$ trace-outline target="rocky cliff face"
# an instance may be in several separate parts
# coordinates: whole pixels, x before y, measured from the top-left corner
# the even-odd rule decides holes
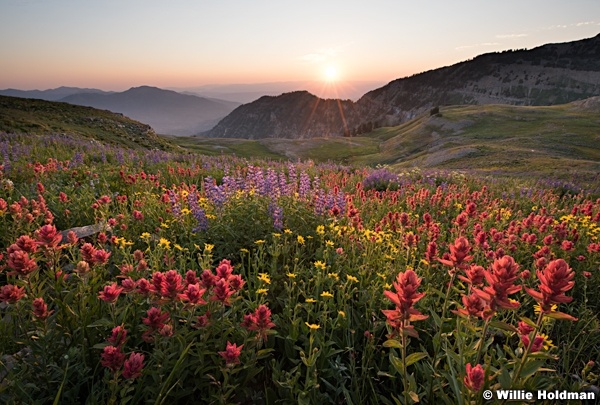
[[[256,139],[265,138],[280,138],[303,139],[307,138],[341,136],[356,124],[354,120],[357,116],[354,102],[347,100],[321,99],[305,91],[298,91],[275,96],[265,96],[251,103],[240,106],[222,120],[212,129],[203,135],[211,137]]]
[[[367,119],[375,122],[377,126],[396,125],[439,105],[476,104],[543,105],[561,104],[594,96],[600,95],[600,35],[593,38],[567,43],[545,45],[531,50],[520,50],[486,54],[479,56],[472,60],[426,72],[410,77],[396,80],[383,87],[365,94],[357,103],[357,109],[363,120]]]
[[[303,138],[360,135],[376,127],[397,125],[421,114],[436,106],[474,104],[543,105],[561,104],[594,96],[600,96],[600,35],[593,38],[566,43],[545,45],[531,50],[516,50],[481,55],[472,60],[393,81],[385,86],[367,93],[355,103],[348,100],[322,100],[305,91],[288,93],[275,97],[264,97],[252,103],[240,106],[204,135],[212,137],[261,138]]]

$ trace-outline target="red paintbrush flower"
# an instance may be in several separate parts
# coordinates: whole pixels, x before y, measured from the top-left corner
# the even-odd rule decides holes
[[[573,288],[575,282],[573,280],[575,274],[564,259],[557,259],[552,261],[542,270],[535,270],[540,284],[539,291],[529,288],[524,289],[530,295],[538,302],[543,313],[548,314],[552,313],[552,304],[569,303],[574,299],[565,295],[565,292]],[[560,312],[555,312],[563,319],[576,320],[576,318]]]
[[[111,344],[116,347],[122,347],[124,344],[126,340],[127,334],[127,330],[121,325],[115,327],[112,329],[111,336],[106,340]]]
[[[56,248],[62,239],[62,235],[59,233],[54,225],[44,225],[36,232],[38,244],[44,246],[48,248]]]
[[[482,289],[477,288],[473,288],[472,291],[485,301],[488,308],[487,315],[490,316],[499,308],[510,309],[514,309],[518,308],[520,304],[515,301],[509,300],[508,296],[521,290],[521,286],[514,285],[514,282],[519,278],[518,265],[511,256],[506,255],[495,260],[492,265],[491,269],[484,272],[488,285]]]
[[[201,288],[199,283],[194,284],[188,284],[185,290],[182,294],[179,294],[179,298],[184,301],[188,302],[193,305],[199,305],[206,304],[206,301],[202,297],[206,290],[205,288]]]
[[[52,311],[48,311],[47,304],[45,303],[43,298],[35,298],[32,304],[33,308],[33,314],[36,318],[40,320],[44,320],[54,312]]]
[[[438,259],[439,262],[445,265],[460,268],[466,267],[466,262],[472,261],[472,256],[469,255],[471,248],[467,239],[463,237],[458,237],[455,241],[450,247],[450,255],[448,260],[444,259]]]
[[[393,302],[396,306],[396,310],[382,310],[387,319],[387,323],[394,329],[393,337],[397,332],[401,333],[404,332],[411,336],[418,337],[418,334],[408,322],[422,320],[429,317],[421,313],[412,306],[426,294],[424,293],[417,293],[417,290],[420,285],[421,280],[411,268],[405,271],[399,273],[396,280],[393,284],[396,291],[384,291],[385,296]]]
[[[132,352],[129,357],[124,363],[123,372],[122,374],[125,379],[134,379],[141,376],[144,365],[144,354]]]
[[[101,365],[107,368],[113,372],[116,372],[122,365],[126,356],[121,352],[121,348],[110,345],[104,347],[103,352],[101,356]]]
[[[99,292],[98,298],[99,298],[106,302],[112,303],[116,302],[120,294],[123,290],[123,288],[118,286],[116,282],[111,284],[104,287],[103,291]]]
[[[463,380],[464,385],[470,390],[474,392],[479,392],[483,386],[485,381],[485,372],[482,366],[478,364],[473,368],[470,363],[467,363],[466,368],[466,374]]]
[[[239,357],[242,349],[244,345],[237,346],[236,344],[233,344],[228,341],[225,351],[218,352],[225,360],[227,366],[230,367],[240,363]]]
[[[8,274],[14,275],[27,276],[31,273],[37,269],[37,265],[34,259],[31,259],[26,251],[20,249],[11,251],[8,255],[7,266],[15,271],[13,271]]]

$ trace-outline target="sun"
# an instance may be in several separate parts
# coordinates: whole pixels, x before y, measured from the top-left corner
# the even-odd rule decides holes
[[[337,69],[333,66],[328,66],[327,68],[326,66],[324,73],[325,81],[329,82],[333,82],[337,81],[339,77]]]

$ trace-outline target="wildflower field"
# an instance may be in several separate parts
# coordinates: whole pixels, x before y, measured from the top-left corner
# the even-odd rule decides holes
[[[486,389],[563,390],[582,392],[598,388],[600,341],[600,194],[551,183],[484,178],[456,173],[392,172],[387,170],[305,162],[255,161],[246,159],[123,149],[73,137],[0,134],[0,402],[10,404],[131,404],[146,403],[337,404],[484,403],[481,393]]]

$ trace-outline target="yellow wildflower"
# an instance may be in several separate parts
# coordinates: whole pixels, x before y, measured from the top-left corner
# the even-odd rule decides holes
[[[272,233],[272,236],[276,238],[282,237],[281,236],[281,234],[279,233]]]
[[[334,296],[334,295],[327,291],[323,291],[325,292],[322,292],[320,296],[324,298],[330,298]]]
[[[269,275],[266,273],[259,273],[259,275],[258,279],[266,283],[266,284],[270,284],[271,281]]]
[[[268,289],[264,288],[260,288],[262,289],[257,289],[256,292],[257,294],[266,295],[268,293]]]
[[[541,308],[539,304],[534,304],[534,311],[537,315],[538,314],[541,312]],[[556,304],[553,304],[551,307],[551,312],[555,312],[557,309],[558,308]]]
[[[316,300],[312,298],[308,298],[304,301],[307,303],[315,303],[316,301]]]
[[[326,264],[324,262],[320,261],[316,261],[315,263],[314,261],[314,265],[316,269],[324,270],[326,268]]]
[[[168,250],[170,249],[171,242],[165,238],[160,238],[159,243],[158,245]]]
[[[338,310],[338,314],[344,318],[346,317],[346,316],[345,312],[340,310],[339,312]]]
[[[325,231],[325,229],[323,225],[318,225],[316,229],[316,233],[319,235],[324,235]]]
[[[297,275],[293,273],[287,273],[287,276],[290,278],[296,278]]]
[[[254,242],[256,245],[260,245],[259,246],[265,243],[265,240],[257,240]]]
[[[187,190],[183,190],[181,191],[181,195],[183,198],[187,198],[189,194]]]
[[[355,282],[359,282],[358,278],[355,277],[350,275],[347,275],[347,280],[350,281]]]
[[[549,350],[550,348],[557,347],[553,344],[552,340],[550,340],[548,335],[542,333],[538,334],[544,339],[543,344],[545,350]]]
[[[245,248],[242,248],[241,247],[240,252],[245,253],[249,253],[249,250]]]
[[[181,210],[181,214],[185,215],[189,215],[191,212],[188,208],[184,208]]]
[[[159,225],[163,228],[168,229],[169,227],[168,223],[167,222],[163,222]]]
[[[174,244],[174,248],[180,251],[181,251],[185,250],[178,244]]]
[[[338,273],[330,272],[332,273],[328,273],[328,277],[336,280],[339,280],[339,275]]]
[[[306,326],[308,326],[311,330],[315,330],[320,329],[320,325],[316,324],[310,324],[307,322],[305,322]]]
[[[140,235],[140,239],[145,240],[149,240],[151,236],[150,233],[146,232],[145,232]]]
[[[285,229],[284,232],[286,234],[292,234],[292,231],[289,229]]]
[[[328,247],[332,247],[334,246],[334,242],[330,240],[327,240],[326,242],[326,246]]]
[[[299,235],[297,237],[297,241],[300,245],[304,245],[305,244],[305,240],[303,236]]]
[[[204,247],[204,251],[207,252],[212,252],[213,248],[214,250],[214,245],[212,244],[205,243]]]

